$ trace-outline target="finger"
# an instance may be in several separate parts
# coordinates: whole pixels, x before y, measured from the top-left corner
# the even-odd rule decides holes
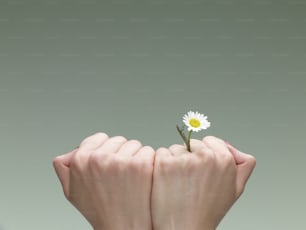
[[[252,172],[255,167],[256,163],[256,159],[251,155],[243,153],[235,148],[231,144],[227,143],[227,146],[230,152],[233,156],[235,160],[237,167],[237,185],[240,191],[242,191],[248,179]]]
[[[196,152],[206,146],[204,142],[203,144],[203,141],[195,139],[191,139],[190,142],[191,152]]]
[[[173,156],[169,149],[162,147],[158,149],[157,148],[155,155],[155,162],[157,162],[161,160],[162,159],[168,158]]]
[[[249,155],[244,153],[243,153],[236,148],[228,142],[226,140],[225,144],[226,143],[229,150],[233,156],[237,165],[239,165],[245,163],[246,159],[246,157],[244,156]]]
[[[195,156],[196,155],[205,160],[209,160],[208,159],[213,161],[214,159],[215,161],[216,156],[213,150],[206,145],[204,143],[204,146],[200,149],[199,149],[195,152]]]
[[[71,160],[74,155],[75,155],[79,148],[78,147],[76,148],[70,152],[56,157],[57,158],[59,158],[61,163],[67,167],[70,167]]]
[[[108,135],[104,133],[100,132],[96,133],[86,138],[80,143],[79,147],[81,147],[85,145],[91,144],[92,145],[97,145],[101,144],[101,140],[103,140],[109,137],[108,136]]]
[[[234,159],[232,155],[227,147],[225,142],[222,140],[216,137],[212,136],[207,136],[203,138],[203,142],[211,149],[212,149],[218,159],[220,159],[220,160],[222,164],[223,160],[230,160],[234,165]]]
[[[159,180],[154,180],[154,178],[158,178],[161,176],[163,176],[163,173],[169,169],[169,164],[170,166],[173,159],[173,155],[170,151],[169,149],[162,147],[158,149],[157,149],[155,153],[154,165],[153,176],[153,183],[154,183]]]
[[[117,153],[118,155],[125,156],[129,157],[134,155],[141,149],[142,145],[139,141],[135,140],[130,140],[126,142],[119,148],[119,149]]]
[[[97,148],[103,144],[108,138],[108,136],[104,133],[97,133],[93,135],[88,137],[82,141],[77,152],[76,153],[73,158],[73,165],[77,167],[83,167],[88,164],[87,163],[91,153]]]
[[[148,159],[147,160],[152,162],[153,164],[155,153],[154,149],[150,146],[145,146],[143,147],[142,147],[132,156],[144,159]]]
[[[127,139],[125,137],[121,136],[115,136],[110,138],[102,145],[95,150],[97,152],[101,154],[117,154],[118,151],[123,144],[127,142]]]
[[[76,153],[77,149],[74,150],[64,155],[63,155],[55,157],[53,160],[53,166],[59,179],[63,189],[65,195],[69,194],[68,193],[69,185],[69,168],[71,160],[74,154]]]
[[[186,154],[187,152],[186,147],[182,145],[176,144],[172,144],[174,145],[171,145],[168,149],[174,157],[175,156],[179,156],[183,154]]]

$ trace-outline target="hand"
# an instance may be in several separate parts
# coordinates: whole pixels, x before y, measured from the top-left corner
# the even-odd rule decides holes
[[[221,220],[236,200],[242,193],[247,180],[255,165],[255,158],[249,155],[240,152],[219,139],[214,137],[205,137],[202,141],[191,139],[191,149],[192,153],[187,152],[185,146],[181,145],[171,145],[169,149],[163,148],[158,149],[156,153],[153,180],[153,184],[151,200],[153,229],[157,230],[170,229],[210,230],[215,229]]]
[[[150,197],[152,182],[154,151],[151,147],[147,146],[143,147],[141,143],[135,140],[128,141],[123,137],[119,136],[110,138],[104,133],[98,133],[87,138],[80,144],[79,148],[67,154],[55,158],[53,162],[55,169],[60,180],[66,197],[86,218],[95,230],[128,229],[143,230],[152,229],[150,206]]]

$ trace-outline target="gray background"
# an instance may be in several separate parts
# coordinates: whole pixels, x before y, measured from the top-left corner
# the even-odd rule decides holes
[[[263,229],[305,229],[305,201],[306,187],[305,183],[306,73],[306,1],[168,1],[164,0],[144,1],[65,1],[61,0],[45,1],[12,1],[0,0],[0,141],[1,145],[0,166],[0,230],[28,229],[74,229],[91,229],[89,224],[65,199],[51,163],[54,157],[72,150],[86,137],[98,131],[105,132],[111,136],[122,135],[130,139],[137,139],[156,148],[182,142],[174,126],[181,123],[181,117],[191,109],[207,114],[213,127],[192,137],[199,138],[208,135],[214,135],[229,141],[243,151],[253,154],[257,159],[257,166],[243,195],[223,220],[218,229],[254,230]]]

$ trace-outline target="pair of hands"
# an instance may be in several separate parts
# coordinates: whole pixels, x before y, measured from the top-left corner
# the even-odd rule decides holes
[[[246,183],[256,163],[255,157],[241,152],[223,140],[212,136],[205,137],[202,141],[191,139],[191,153],[187,152],[184,145],[173,145],[168,148],[159,148],[156,152],[151,146],[143,146],[138,140],[128,140],[121,136],[109,137],[104,133],[96,133],[82,141],[78,148],[66,154],[57,157],[52,161],[62,186],[65,196],[86,218],[95,230],[129,229],[138,230],[188,229],[193,230],[214,230],[226,213],[243,192]]]

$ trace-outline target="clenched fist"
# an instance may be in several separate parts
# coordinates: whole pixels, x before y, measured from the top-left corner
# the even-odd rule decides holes
[[[181,145],[173,145],[168,148],[159,148],[156,153],[153,180],[152,199],[152,214],[153,228],[156,230],[211,230],[215,229],[223,217],[243,191],[246,182],[255,165],[255,158],[249,155],[240,152],[223,141],[215,137],[205,137],[202,141],[191,139],[191,153],[187,151],[185,146]]]
[[[160,148],[155,152],[150,146],[144,146],[137,140],[128,140],[121,136],[109,137],[103,133],[98,133],[83,140],[79,147],[71,152],[55,158],[53,162],[56,172],[62,185],[65,196],[86,218],[95,230],[165,230],[214,230],[230,208],[243,192],[247,181],[256,163],[255,158],[238,150],[231,145],[218,138],[210,136],[206,137],[202,140],[191,139],[191,152],[186,151],[186,147],[182,145],[173,145],[168,148]]]
[[[118,136],[110,138],[105,133],[98,133],[85,139],[76,150],[61,156],[56,157],[53,162],[56,171],[62,185],[65,196],[86,218],[95,230],[113,230],[128,229],[141,230],[152,229],[150,206],[150,198],[152,183],[154,156],[155,152],[151,147],[142,145],[139,141],[133,140],[128,141],[124,137]]]

